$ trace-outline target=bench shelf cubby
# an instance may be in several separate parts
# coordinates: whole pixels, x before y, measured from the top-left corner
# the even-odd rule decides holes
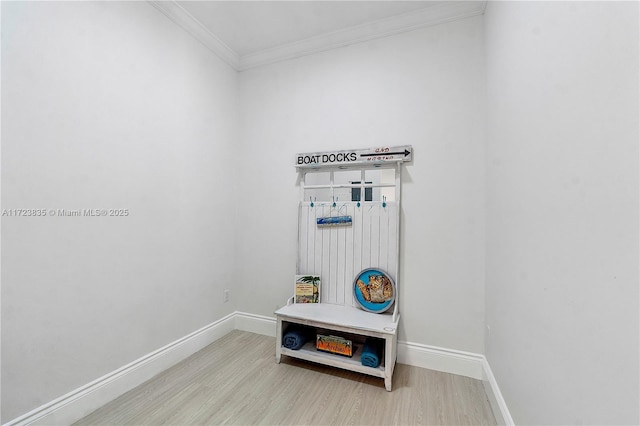
[[[319,303],[321,304],[290,304],[276,311],[277,324],[276,335],[277,344],[276,349],[276,360],[279,364],[282,355],[366,374],[384,379],[386,389],[391,392],[393,371],[395,366],[397,350],[397,319],[393,321],[393,314],[377,314],[366,312],[354,307]],[[347,357],[319,351],[315,348],[315,341],[309,341],[301,349],[295,350],[288,349],[282,345],[283,335],[287,327],[292,324],[308,326],[321,332],[348,336],[354,340],[354,353],[352,357]],[[365,338],[377,338],[385,341],[380,367],[374,368],[362,365],[360,358],[362,343]]]

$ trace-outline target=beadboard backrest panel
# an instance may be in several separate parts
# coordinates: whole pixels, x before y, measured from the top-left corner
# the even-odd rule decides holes
[[[300,202],[299,209],[298,261],[297,274],[319,275],[321,279],[321,302],[351,306],[357,306],[353,293],[354,278],[363,270],[369,268],[381,269],[394,279],[398,293],[398,252],[399,230],[399,207],[397,202],[386,202],[384,207],[382,202],[361,202],[359,207],[356,202],[337,203],[335,208],[331,202],[315,202]],[[352,224],[345,226],[317,226],[317,219],[331,216],[352,216]]]

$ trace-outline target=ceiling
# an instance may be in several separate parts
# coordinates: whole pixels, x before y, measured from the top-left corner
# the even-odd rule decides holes
[[[485,5],[484,0],[466,1],[420,1],[366,0],[344,1],[327,0],[283,1],[159,1],[151,0],[150,3],[191,34],[233,67],[239,71],[262,65],[419,28],[483,13]]]

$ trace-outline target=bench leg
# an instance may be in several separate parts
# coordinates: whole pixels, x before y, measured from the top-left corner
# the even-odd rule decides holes
[[[276,362],[278,365],[281,361],[281,354],[282,332],[282,320],[279,318],[277,318],[276,327]]]
[[[396,360],[395,353],[397,349],[395,346],[395,335],[391,336],[387,336],[385,339],[385,386],[386,390],[390,392],[392,389],[392,378]]]

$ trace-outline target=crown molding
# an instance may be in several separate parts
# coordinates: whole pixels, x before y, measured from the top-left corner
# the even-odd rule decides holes
[[[486,6],[486,1],[451,1],[384,19],[333,32],[241,56],[239,66],[240,71],[285,60],[292,59],[358,43],[390,36],[418,29],[469,17],[483,14]]]
[[[313,54],[358,43],[380,38],[469,17],[483,14],[488,0],[461,1],[451,1],[384,19],[375,21],[322,35],[240,56],[175,1],[148,0],[148,3],[157,9],[175,23],[185,30],[237,71],[243,71],[260,66]]]
[[[239,55],[213,34],[199,21],[177,3],[174,1],[147,0],[149,4],[158,10],[179,26],[181,27],[206,47],[213,52],[229,65],[237,71],[239,70],[240,59]]]

